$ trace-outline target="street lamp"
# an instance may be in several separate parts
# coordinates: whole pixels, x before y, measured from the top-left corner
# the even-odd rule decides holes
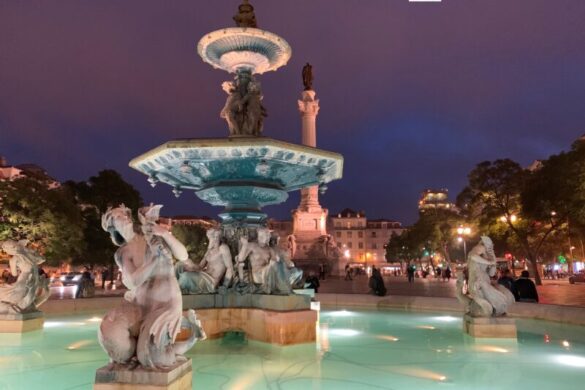
[[[469,227],[459,226],[457,229],[457,233],[459,234],[458,241],[463,243],[464,257],[464,261],[466,260],[467,256],[466,241],[465,236],[467,236],[471,235],[471,228]]]

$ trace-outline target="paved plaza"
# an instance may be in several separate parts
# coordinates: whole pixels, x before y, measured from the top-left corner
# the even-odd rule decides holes
[[[445,282],[432,278],[422,279],[417,277],[414,282],[410,285],[405,277],[384,276],[386,287],[389,295],[425,296],[432,297],[455,297],[455,280],[451,278],[450,282]],[[537,287],[541,303],[574,306],[585,306],[585,284],[569,284],[567,280],[545,280],[543,286]],[[347,281],[342,278],[337,278],[333,277],[321,282],[320,293],[342,293],[365,294],[369,292],[367,276],[361,275],[353,278],[353,281]]]

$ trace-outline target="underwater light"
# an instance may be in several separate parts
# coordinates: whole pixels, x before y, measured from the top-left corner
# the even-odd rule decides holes
[[[330,334],[328,335],[345,336],[356,336],[362,333],[358,331],[353,329],[329,329],[328,333]]]
[[[330,316],[337,317],[349,317],[357,315],[353,312],[352,312],[345,310],[338,310],[340,311],[335,311],[328,313]]]
[[[585,357],[580,356],[576,355],[556,355],[555,360],[559,363],[568,366],[574,367],[585,368]]]
[[[433,320],[444,322],[453,322],[458,321],[461,319],[456,317],[447,315],[448,316],[440,316],[432,317]]]

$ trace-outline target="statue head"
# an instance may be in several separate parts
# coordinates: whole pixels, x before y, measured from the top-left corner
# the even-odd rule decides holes
[[[491,239],[487,236],[481,236],[481,243],[485,249],[485,253],[488,259],[495,262],[496,258],[495,253],[493,247],[493,243]]]
[[[215,228],[211,228],[207,230],[206,235],[208,239],[209,243],[209,247],[213,247],[218,245],[220,243],[221,235],[221,231]]]
[[[121,205],[115,208],[109,208],[102,216],[102,228],[110,234],[113,243],[118,246],[121,246],[133,239],[135,235],[134,226],[131,210],[123,205]]]
[[[271,234],[270,230],[267,228],[262,227],[257,229],[257,236],[258,244],[262,246],[266,246],[270,243]]]
[[[11,256],[17,255],[19,247],[19,243],[13,240],[8,239],[2,242],[1,243],[1,249],[6,253]]]

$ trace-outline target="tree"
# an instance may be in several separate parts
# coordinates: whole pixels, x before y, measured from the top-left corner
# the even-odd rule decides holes
[[[479,164],[468,174],[469,184],[458,197],[458,204],[466,213],[470,221],[474,223],[486,234],[491,234],[500,239],[504,236],[507,245],[520,251],[529,261],[533,268],[537,285],[542,283],[538,270],[537,263],[543,245],[550,236],[562,226],[562,217],[560,213],[557,217],[543,204],[533,207],[526,207],[535,194],[535,174],[522,168],[518,163],[508,159],[503,159],[492,162],[487,161]]]
[[[115,207],[123,203],[134,212],[143,205],[143,201],[139,193],[132,185],[125,181],[119,173],[113,170],[102,170],[95,176],[90,177],[87,181],[81,182],[73,182],[71,181],[64,183],[73,189],[80,202],[97,208],[100,213],[104,213],[108,207]]]
[[[49,265],[57,265],[63,261],[67,261],[81,254],[85,248],[83,237],[83,231],[85,224],[72,192],[66,187],[49,188],[44,180],[39,180],[29,177],[25,177],[10,181],[0,181],[0,239],[28,239],[47,259]]]
[[[196,263],[200,261],[206,253],[208,242],[206,235],[206,229],[199,225],[174,225],[172,228],[173,235],[181,242],[185,245],[189,254],[189,258]]]
[[[114,207],[123,204],[132,209],[135,216],[137,211],[143,204],[140,194],[133,186],[125,181],[118,172],[111,170],[102,170],[95,176],[90,177],[88,181],[78,182],[69,181],[64,184],[75,194],[80,206],[85,226],[83,234],[86,245],[86,249],[83,254],[74,258],[73,263],[91,266],[96,265],[112,265],[116,248],[111,241],[108,234],[101,228],[101,215],[110,207]]]

